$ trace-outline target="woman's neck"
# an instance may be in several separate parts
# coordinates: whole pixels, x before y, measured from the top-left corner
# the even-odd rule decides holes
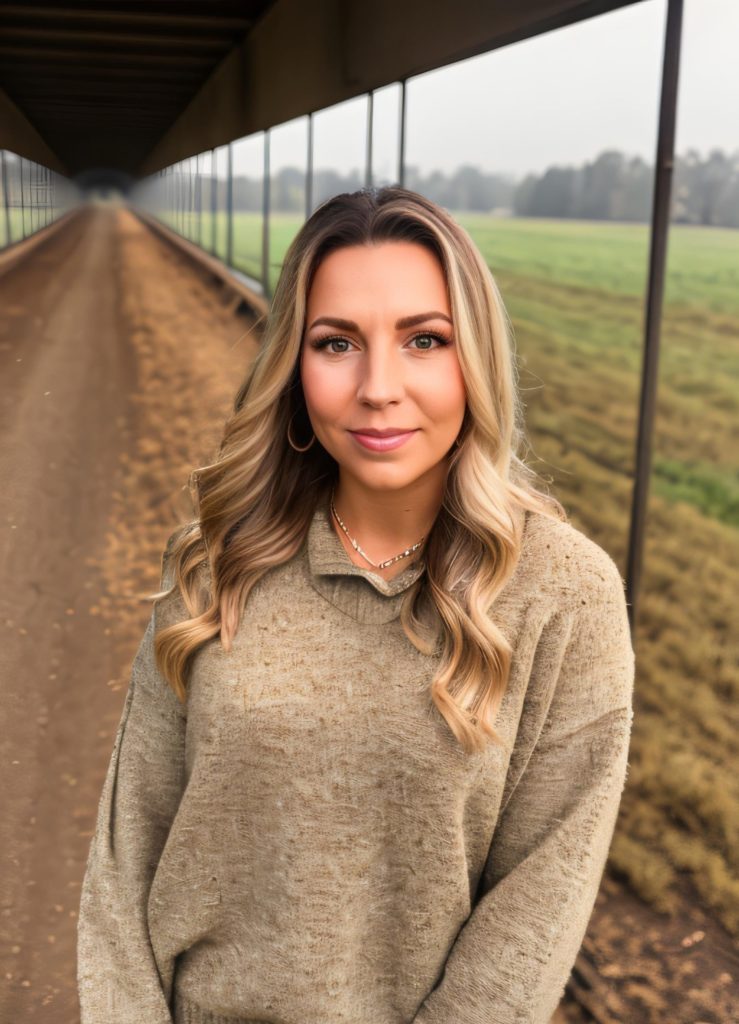
[[[354,479],[340,476],[334,491],[334,505],[348,532],[348,537],[332,513],[331,520],[334,528],[352,562],[377,574],[386,579],[391,579],[423,555],[423,546],[408,556],[383,569],[372,567],[354,548],[349,537],[353,538],[373,562],[377,563],[394,557],[428,536],[442,503],[444,479],[439,480],[437,475],[428,479],[422,479],[403,489],[370,489]]]

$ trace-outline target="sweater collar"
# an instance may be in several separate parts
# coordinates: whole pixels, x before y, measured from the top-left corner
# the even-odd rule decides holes
[[[329,502],[327,498],[319,502],[312,518],[307,537],[307,565],[312,586],[333,604],[358,621],[369,623],[386,623],[397,617],[405,593],[425,570],[424,558],[418,558],[388,581],[369,568],[360,567],[351,561],[332,524]]]

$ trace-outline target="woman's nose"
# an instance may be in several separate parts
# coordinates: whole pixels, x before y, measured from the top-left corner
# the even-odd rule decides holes
[[[392,346],[379,345],[369,346],[360,362],[360,377],[357,389],[357,399],[375,405],[380,405],[400,398],[404,388],[401,359]]]

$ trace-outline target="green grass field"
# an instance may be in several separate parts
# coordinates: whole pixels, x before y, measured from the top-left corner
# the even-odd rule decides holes
[[[676,879],[687,878],[728,929],[739,936],[739,786],[731,757],[739,725],[739,679],[737,652],[730,639],[730,623],[736,627],[734,566],[739,560],[739,397],[739,231],[676,226],[671,229],[661,344],[648,529],[635,645],[637,653],[636,713],[628,780],[610,863],[654,906],[667,912],[677,900]],[[574,523],[613,554],[625,574],[638,410],[649,237],[647,225],[496,218],[457,212],[494,273],[513,324],[531,450],[527,457],[564,503]],[[246,273],[261,279],[261,217],[238,214],[234,224],[234,263]],[[303,220],[278,214],[271,218],[270,246],[271,288],[275,285],[284,253]],[[225,254],[225,223],[217,224],[218,254]],[[203,221],[204,238],[210,239],[211,224]]]
[[[739,561],[739,392],[739,231],[675,226],[670,231],[648,525],[635,644],[637,655],[636,712],[628,781],[610,861],[648,902],[666,912],[676,903],[678,877],[689,878],[703,901],[735,936],[739,933],[739,785],[732,767],[739,717],[738,651],[731,646],[731,623],[736,624],[734,567]],[[467,228],[492,268],[514,326],[529,437],[540,464],[528,459],[547,477],[577,525],[610,551],[625,572],[637,425],[649,243],[647,225],[494,219],[460,213],[456,218]]]

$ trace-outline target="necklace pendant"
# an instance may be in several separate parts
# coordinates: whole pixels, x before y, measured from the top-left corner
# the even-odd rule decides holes
[[[338,523],[340,527],[354,548],[373,568],[382,569],[389,567],[399,560],[408,556],[419,548],[425,538],[424,536],[415,544],[392,558],[380,563],[374,563],[361,548],[356,540],[350,535],[346,526],[336,510],[333,499],[333,489],[330,500],[330,505],[331,511]]]

